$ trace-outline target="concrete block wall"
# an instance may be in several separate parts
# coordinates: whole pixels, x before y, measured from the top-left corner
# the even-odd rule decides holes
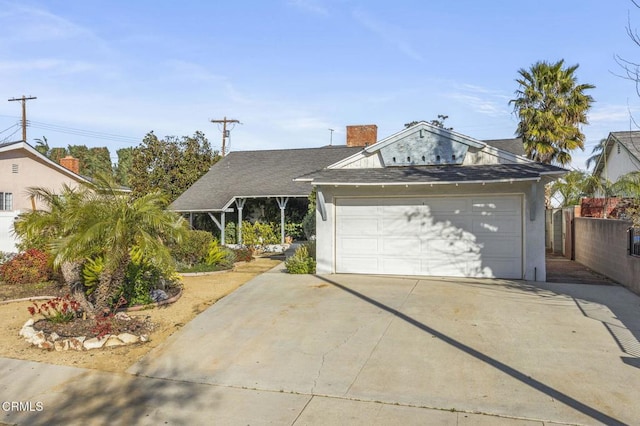
[[[575,227],[574,231],[575,245],[575,260],[593,270],[618,282],[637,294],[640,294],[640,257],[628,255],[628,229],[632,222],[619,220],[590,218],[574,218]]]

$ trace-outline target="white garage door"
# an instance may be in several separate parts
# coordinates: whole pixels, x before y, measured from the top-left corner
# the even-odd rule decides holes
[[[379,198],[336,198],[336,273],[359,273],[471,277],[522,278],[522,196],[482,196],[478,197]]]

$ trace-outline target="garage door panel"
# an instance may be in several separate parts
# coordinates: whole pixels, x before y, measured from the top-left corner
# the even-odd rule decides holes
[[[377,236],[380,234],[379,223],[379,219],[363,216],[358,216],[356,217],[344,217],[338,227],[338,234],[345,236],[354,236],[356,237],[366,235]]]
[[[403,256],[404,253],[410,253],[415,252],[416,248],[415,240],[406,238],[385,238],[380,240],[382,247],[382,253],[396,253],[396,257]]]
[[[475,235],[488,233],[491,234],[498,234],[502,235],[506,234],[517,235],[521,235],[521,224],[519,219],[512,216],[503,217],[499,216],[493,216],[491,217],[485,216],[477,219],[473,219],[472,231]]]
[[[379,251],[378,242],[378,238],[342,238],[339,242],[339,246],[343,253],[370,253],[377,254]]]
[[[522,202],[520,196],[473,196],[468,198],[454,197],[342,199],[336,200],[336,272],[478,277],[522,278]]]

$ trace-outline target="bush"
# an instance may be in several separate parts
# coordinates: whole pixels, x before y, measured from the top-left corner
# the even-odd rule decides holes
[[[14,258],[0,266],[0,276],[3,281],[9,284],[22,284],[35,283],[47,281],[52,277],[52,270],[49,263],[47,254],[37,249],[30,249],[15,256]]]
[[[237,236],[236,223],[234,222],[228,222],[225,227],[225,244],[236,244],[237,242]]]
[[[296,250],[294,254],[285,261],[285,265],[289,273],[294,274],[311,274],[315,273],[316,267],[316,262],[309,252],[309,248],[306,244],[301,246]]]
[[[305,236],[302,223],[285,223],[285,235],[291,237],[296,240],[304,239]],[[279,243],[279,239],[281,234],[280,231],[280,224],[275,226],[275,233]]]
[[[271,224],[256,222],[252,224],[247,221],[243,221],[242,226],[242,244],[249,246],[258,246],[270,244],[278,244],[279,240],[275,232],[275,227]]]
[[[209,265],[213,265],[230,266],[233,264],[233,259],[235,259],[235,254],[229,249],[220,245],[218,241],[215,239],[210,243],[208,252],[205,260],[205,264]],[[228,261],[231,259],[231,262]]]
[[[251,262],[253,259],[253,252],[250,248],[244,247],[240,247],[242,248],[233,249],[233,251],[235,255],[235,261],[242,261]]]
[[[207,231],[193,230],[188,230],[181,243],[173,245],[170,249],[173,257],[177,262],[190,266],[204,262],[208,254],[209,248],[214,239],[213,235]]]

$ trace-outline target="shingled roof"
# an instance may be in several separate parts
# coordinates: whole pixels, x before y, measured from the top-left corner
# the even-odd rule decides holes
[[[323,169],[332,164],[360,151],[363,147],[327,146],[317,148],[231,152],[217,163],[201,178],[171,204],[169,208],[176,211],[189,212],[222,211],[230,206],[235,197],[249,198],[272,197],[307,197],[313,188],[305,182],[297,182],[292,179],[305,174]]]
[[[484,140],[484,142],[491,146],[517,155],[524,156],[526,155],[524,148],[523,142],[521,138],[512,138],[510,139],[500,139]]]
[[[556,166],[537,163],[521,163],[519,164],[498,164],[469,166],[455,165],[403,167],[392,167],[372,169],[329,169],[307,174],[298,179],[302,181],[311,181],[315,184],[346,185],[392,185],[423,184],[501,182],[529,180],[535,180],[547,175],[563,175],[567,170]]]
[[[629,153],[639,161],[640,161],[640,131],[621,131],[619,132],[610,132],[605,145],[606,153],[601,159],[608,158],[611,151],[616,141],[625,147]],[[604,167],[604,161],[599,161],[595,166],[593,174],[598,175]]]

